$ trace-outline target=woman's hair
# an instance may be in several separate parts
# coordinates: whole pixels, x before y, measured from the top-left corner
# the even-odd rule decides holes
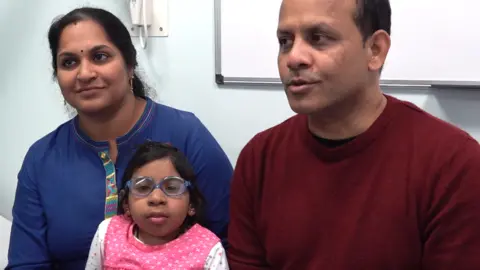
[[[123,206],[129,195],[129,189],[126,185],[127,181],[131,179],[135,171],[141,167],[153,161],[168,158],[172,163],[177,172],[179,173],[181,178],[190,181],[192,185],[188,188],[191,206],[195,209],[195,214],[192,216],[187,216],[181,227],[181,234],[197,223],[204,226],[205,226],[204,220],[205,200],[198,188],[196,184],[196,179],[194,171],[184,154],[176,148],[169,144],[151,141],[147,141],[138,147],[138,148],[129,162],[122,179],[121,186],[118,211],[119,214],[124,214]]]
[[[57,61],[56,61],[59,45],[60,37],[64,28],[72,24],[80,21],[91,20],[99,24],[104,30],[108,38],[119,50],[127,66],[135,70],[138,65],[136,57],[137,53],[130,36],[129,32],[120,19],[111,13],[103,9],[88,7],[81,7],[73,10],[53,22],[48,32],[48,38],[52,59],[53,75],[56,79],[57,73]],[[135,71],[132,82],[134,95],[138,97],[145,98],[147,94],[146,84],[141,80]]]

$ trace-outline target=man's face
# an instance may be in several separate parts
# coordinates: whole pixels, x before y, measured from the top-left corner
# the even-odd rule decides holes
[[[356,0],[284,0],[281,7],[277,34],[279,42],[278,66],[281,79],[284,85],[290,106],[295,113],[310,114],[327,109],[353,95],[366,87],[370,76],[369,61],[371,54],[369,48],[365,46],[360,32],[354,21],[354,16],[356,9]]]

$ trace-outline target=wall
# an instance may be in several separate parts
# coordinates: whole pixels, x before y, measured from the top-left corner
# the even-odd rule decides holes
[[[238,154],[247,141],[256,133],[282,121],[292,115],[284,95],[280,88],[267,88],[217,87],[214,81],[214,33],[213,0],[169,0],[170,37],[150,39],[146,50],[139,49],[140,64],[151,86],[157,90],[157,100],[169,105],[194,112],[206,125],[224,148],[233,164]],[[0,46],[0,120],[2,131],[0,135],[0,148],[3,152],[0,158],[2,173],[0,177],[0,215],[10,218],[16,183],[16,177],[26,151],[32,143],[52,130],[68,118],[59,89],[51,77],[50,59],[46,37],[49,25],[54,17],[71,9],[89,2],[78,0],[59,1],[51,0],[36,1],[18,0],[16,1],[0,1],[0,15],[2,42]],[[387,93],[413,102],[435,115],[454,123],[480,138],[480,120],[475,120],[480,113],[480,91],[405,89],[387,89]],[[95,6],[107,8],[123,19],[128,19],[127,0],[97,0],[92,2]]]

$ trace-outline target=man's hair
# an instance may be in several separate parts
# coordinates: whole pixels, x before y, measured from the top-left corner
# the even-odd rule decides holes
[[[354,16],[354,20],[362,35],[364,42],[374,33],[379,30],[383,30],[390,34],[391,30],[391,9],[390,5],[389,0],[356,0],[356,10]]]

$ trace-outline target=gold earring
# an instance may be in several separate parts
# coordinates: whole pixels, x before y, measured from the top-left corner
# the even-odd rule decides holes
[[[133,85],[133,76],[130,80],[130,86],[131,90],[130,88],[131,92],[134,92]]]

